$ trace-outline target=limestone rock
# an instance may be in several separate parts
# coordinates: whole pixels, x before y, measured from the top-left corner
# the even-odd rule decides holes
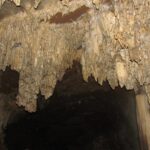
[[[150,0],[121,0],[123,1],[115,0],[69,0],[65,1],[55,0],[44,0],[26,1],[16,0],[12,1],[18,6],[14,6],[12,2],[2,0],[0,1],[2,16],[1,14],[0,27],[0,69],[5,70],[6,66],[10,66],[20,73],[19,88],[19,93],[17,102],[19,106],[24,106],[27,111],[31,112],[36,111],[36,101],[39,90],[47,98],[52,95],[54,89],[57,81],[61,79],[66,69],[72,66],[73,60],[78,60],[82,66],[82,75],[86,81],[91,74],[100,85],[107,79],[112,88],[116,88],[119,84],[122,88],[124,86],[128,89],[136,89],[138,84],[144,86],[150,85],[150,71],[149,67],[150,63],[150,54],[149,50],[150,44]]]

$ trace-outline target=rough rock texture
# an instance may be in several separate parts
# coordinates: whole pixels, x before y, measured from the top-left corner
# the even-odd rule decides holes
[[[107,79],[112,88],[114,88],[119,85],[122,87],[124,86],[128,89],[136,89],[138,84],[144,86],[149,97],[150,69],[149,70],[150,58],[149,50],[150,44],[150,17],[149,13],[150,7],[150,0],[77,0],[38,0],[32,1],[28,0],[13,0],[13,2],[6,0],[1,0],[0,21],[0,69],[4,70],[9,65],[20,73],[19,86],[19,93],[17,102],[19,106],[24,106],[27,111],[36,111],[36,98],[39,91],[47,98],[52,95],[54,89],[57,81],[61,79],[66,69],[72,66],[73,59],[81,62],[83,76],[86,81],[91,74],[101,84]]]
[[[11,69],[16,70],[19,74],[19,90],[17,98],[17,105],[25,107],[26,111],[33,112],[37,110],[37,94],[40,92],[46,99],[52,95],[57,81],[62,79],[63,76],[66,69],[72,67],[73,60],[77,60],[82,65],[82,74],[85,81],[92,75],[99,84],[103,84],[103,81],[107,80],[113,89],[118,86],[124,87],[137,91],[140,86],[142,86],[147,95],[146,101],[150,102],[150,50],[150,0],[0,0],[0,70],[5,70],[7,66],[11,66]],[[146,139],[149,145],[149,132],[146,132],[149,121],[149,113],[145,118],[146,122],[143,126],[141,124],[142,132],[147,135]],[[141,107],[138,114],[141,121],[144,117],[140,117],[144,106],[146,114],[149,112],[149,104],[145,102]]]

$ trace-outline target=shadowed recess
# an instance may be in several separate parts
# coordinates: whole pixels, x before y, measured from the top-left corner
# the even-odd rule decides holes
[[[114,90],[112,90],[107,82],[106,82],[101,86],[91,77],[88,82],[85,82],[82,77],[81,67],[79,63],[74,63],[73,68],[67,70],[64,76],[62,81],[57,83],[53,96],[49,98],[47,103],[48,104],[44,105],[44,98],[39,92],[38,98],[38,102],[39,108],[37,112],[32,114],[28,113],[23,119],[21,119],[16,123],[7,126],[5,142],[9,150],[139,150],[137,127],[136,117],[135,112],[135,96],[133,91],[128,91],[124,88],[122,89],[119,87]]]
[[[16,71],[14,69],[13,71],[9,65],[8,67],[6,67],[5,71],[0,70],[0,91],[1,93],[5,93],[6,94],[16,92],[14,91],[18,92],[19,82],[19,73]]]

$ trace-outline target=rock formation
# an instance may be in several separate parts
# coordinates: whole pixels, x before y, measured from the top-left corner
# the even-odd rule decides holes
[[[110,85],[113,89],[118,86],[122,87],[124,86],[128,89],[133,89],[137,92],[141,86],[144,92],[146,104],[145,109],[149,110],[150,96],[150,71],[149,67],[150,63],[150,54],[149,50],[150,46],[150,0],[0,0],[0,54],[0,69],[5,70],[6,66],[11,66],[11,69],[15,70],[20,74],[19,81],[19,92],[17,98],[17,104],[24,107],[26,111],[33,112],[37,110],[37,95],[40,91],[42,95],[44,95],[46,99],[52,95],[57,81],[61,79],[66,69],[71,67],[74,59],[82,64],[82,72],[84,80],[87,81],[89,76],[93,76],[98,83],[102,85],[104,81],[108,81]],[[146,139],[150,149],[150,133],[145,134],[149,134]],[[150,115],[146,113],[146,124],[150,123],[148,119]],[[150,130],[150,126],[146,126],[146,131]],[[141,111],[140,106],[137,111]]]

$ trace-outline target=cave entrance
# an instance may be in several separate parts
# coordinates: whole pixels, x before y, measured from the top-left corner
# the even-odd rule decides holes
[[[12,124],[8,125],[5,131],[6,136],[5,140],[8,150],[139,150],[138,134],[136,117],[135,98],[134,91],[128,91],[124,88],[119,87],[114,90],[112,90],[107,82],[106,82],[101,86],[91,77],[88,82],[85,82],[82,77],[81,68],[80,64],[74,63],[72,69],[68,69],[65,74],[62,81],[57,83],[53,96],[46,102],[43,101],[44,97],[39,94],[38,99],[38,111],[32,114],[28,113],[23,118]]]

